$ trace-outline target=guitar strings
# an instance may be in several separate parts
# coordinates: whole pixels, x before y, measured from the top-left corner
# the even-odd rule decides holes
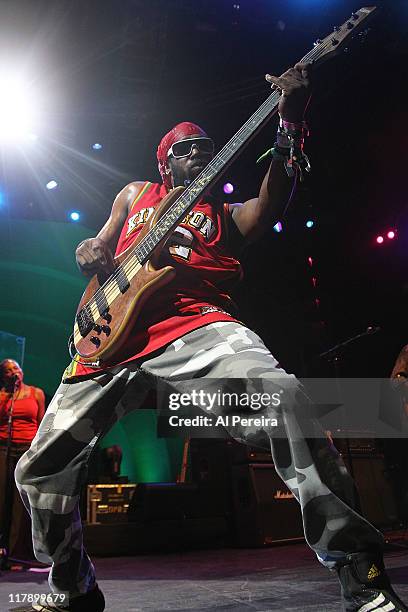
[[[160,229],[160,224],[164,225],[164,221],[180,204],[180,202],[185,194],[182,194],[171,206],[165,214],[150,231],[146,235],[141,241],[118,267],[114,273],[98,288],[90,300],[84,304],[78,314],[79,315],[83,309],[89,308],[92,301],[94,300],[100,312],[103,307],[118,289],[118,285],[114,282],[123,271],[130,274],[136,270],[145,261],[140,261],[136,252],[144,247],[148,249],[147,241],[153,238],[152,234],[154,229]],[[232,156],[230,147],[233,140],[240,137],[247,129],[251,125],[259,128],[260,124],[268,118],[268,115],[263,116],[264,111],[273,103],[275,107],[275,102],[274,98],[278,98],[277,103],[281,94],[275,89],[255,112],[226,144],[206,167],[191,184],[188,189],[193,188],[195,184],[199,182],[201,176],[210,166],[212,170],[216,170],[213,164],[221,159],[222,163],[227,163],[222,160],[223,154],[231,155],[226,161],[228,161]],[[321,57],[326,48],[330,43],[330,39],[312,48],[301,60],[301,62],[315,61]],[[205,187],[207,189],[211,181]],[[187,208],[182,214],[186,214]],[[271,112],[269,108],[268,114]],[[250,137],[251,133],[247,136]],[[245,141],[244,139],[241,146]]]

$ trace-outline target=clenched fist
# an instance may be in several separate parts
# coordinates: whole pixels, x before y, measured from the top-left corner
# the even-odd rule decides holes
[[[91,276],[97,273],[103,272],[104,274],[109,275],[114,271],[115,267],[112,253],[109,247],[104,241],[99,238],[89,238],[80,243],[76,250],[76,258],[77,264],[82,273],[87,276]]]

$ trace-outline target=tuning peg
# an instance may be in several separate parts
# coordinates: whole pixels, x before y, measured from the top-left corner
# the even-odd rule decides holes
[[[333,30],[334,32],[338,32],[340,29],[340,27],[338,26],[334,26]]]
[[[353,12],[351,16],[352,19],[356,21],[357,19],[358,21],[359,17],[356,13]]]
[[[314,43],[314,46],[316,46],[322,43],[322,40],[321,39],[317,39]]]

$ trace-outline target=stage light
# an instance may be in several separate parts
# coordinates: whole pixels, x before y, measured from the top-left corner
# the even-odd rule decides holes
[[[102,144],[99,143],[95,143],[92,145],[92,149],[95,150],[101,150],[102,148]]]
[[[0,140],[4,142],[16,141],[26,137],[31,131],[32,124],[34,119],[33,106],[33,96],[26,84],[23,80],[0,72]]]
[[[394,239],[396,234],[395,235],[395,231],[391,230],[387,232],[387,238],[392,239]]]
[[[273,226],[273,230],[278,233],[282,232],[283,231],[283,227],[281,222],[279,221]]]
[[[311,228],[314,226],[314,221],[312,220],[308,220],[306,223],[306,227],[310,229]]]
[[[58,185],[58,184],[55,180],[51,180],[46,184],[46,188],[49,190],[55,189]]]
[[[72,211],[69,216],[72,221],[76,222],[80,220],[80,213],[77,211]]]
[[[223,190],[225,194],[232,194],[234,190],[234,187],[231,183],[227,182],[229,183],[225,183],[223,187]]]
[[[384,240],[383,236],[379,235],[378,237],[377,235],[376,241],[378,244],[382,244],[384,241]]]

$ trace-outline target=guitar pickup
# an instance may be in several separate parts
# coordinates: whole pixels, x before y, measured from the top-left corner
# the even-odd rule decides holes
[[[123,294],[127,291],[130,286],[130,284],[125,272],[123,268],[120,266],[117,270],[114,276],[117,284],[122,294]]]
[[[97,306],[99,314],[103,317],[108,312],[109,308],[108,302],[105,293],[105,292],[101,287],[95,296],[95,302]]]

